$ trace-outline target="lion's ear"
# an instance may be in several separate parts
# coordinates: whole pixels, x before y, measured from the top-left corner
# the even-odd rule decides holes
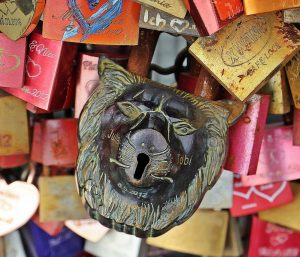
[[[231,126],[235,124],[245,111],[246,109],[246,104],[240,101],[224,100],[220,100],[222,101],[218,101],[214,102],[214,104],[223,108],[227,110],[229,113],[227,120],[229,126]]]
[[[98,67],[98,71],[100,79],[103,83],[103,86],[111,88],[112,87],[116,87],[116,89],[123,90],[129,85],[140,84],[144,83],[149,80],[147,79],[129,72],[122,67],[118,65],[112,61],[106,58],[103,57],[99,59]]]

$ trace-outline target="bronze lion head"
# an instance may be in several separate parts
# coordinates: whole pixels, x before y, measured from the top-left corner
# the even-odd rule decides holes
[[[121,67],[107,59],[101,59],[99,66],[100,83],[85,106],[80,118],[79,133],[80,150],[76,173],[79,191],[92,218],[98,220],[105,226],[140,237],[157,236],[182,223],[190,217],[198,207],[206,191],[214,185],[221,172],[221,167],[225,158],[228,126],[234,123],[244,110],[243,103],[227,102],[212,102],[160,84],[130,73]]]

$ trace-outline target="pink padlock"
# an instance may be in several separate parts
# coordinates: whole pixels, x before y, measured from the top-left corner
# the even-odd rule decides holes
[[[225,165],[225,169],[229,170],[236,173],[243,175],[251,174],[255,174],[257,168],[260,150],[263,138],[265,125],[268,112],[270,97],[266,95],[254,95],[248,102],[248,106],[247,110],[239,121],[239,122],[229,129],[229,143],[228,156],[227,161]]]
[[[81,111],[83,107],[94,90],[99,84],[99,80],[98,67],[99,57],[104,56],[109,58],[124,67],[126,67],[128,59],[128,53],[123,54],[107,52],[106,53],[80,54],[78,69],[77,74],[76,88],[75,105],[75,115],[74,113],[75,118],[79,118]]]
[[[288,181],[293,180],[300,179],[300,146],[293,146],[293,130],[292,126],[284,126],[280,127],[271,127],[266,129],[261,149],[256,175],[242,176],[242,182],[244,186],[253,186],[260,185],[282,181]]]
[[[22,38],[17,41],[13,41],[7,38],[4,34],[0,33],[0,87],[21,88],[24,84],[25,67],[26,49],[26,42],[27,42],[26,38]]]

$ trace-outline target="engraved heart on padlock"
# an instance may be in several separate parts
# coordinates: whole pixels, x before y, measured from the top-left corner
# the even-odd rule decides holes
[[[72,13],[75,20],[79,26],[74,26],[73,22],[67,27],[62,40],[66,40],[79,34],[83,35],[81,42],[85,40],[89,36],[104,30],[112,23],[114,19],[120,15],[122,11],[123,0],[109,0],[105,3],[99,7],[97,11],[89,17],[85,17],[79,6],[82,1],[76,0],[68,0],[68,6],[71,13]],[[89,0],[89,6],[90,10],[94,10],[99,3],[99,1],[93,1]]]
[[[13,40],[16,40],[22,37],[29,35],[34,29],[39,21],[41,15],[43,11],[45,4],[45,0],[8,0],[0,3],[0,11],[1,15],[0,22],[0,31],[4,33],[8,37]]]
[[[29,78],[35,78],[40,76],[42,72],[42,69],[40,65],[33,61],[35,60],[31,59],[28,55],[28,59],[26,63],[26,73]]]
[[[0,49],[0,74],[7,73],[16,70],[20,65],[20,56],[12,54],[7,52],[3,49]]]
[[[37,209],[39,205],[39,192],[37,188],[31,184],[23,182],[18,181],[8,185],[2,180],[0,183],[0,237],[10,233],[16,230],[25,224],[33,216]]]

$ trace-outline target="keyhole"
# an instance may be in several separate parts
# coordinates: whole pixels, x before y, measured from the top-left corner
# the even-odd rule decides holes
[[[138,163],[135,171],[134,177],[135,179],[140,180],[144,172],[146,167],[148,164],[150,160],[149,156],[146,154],[142,153],[138,155],[137,158]]]

